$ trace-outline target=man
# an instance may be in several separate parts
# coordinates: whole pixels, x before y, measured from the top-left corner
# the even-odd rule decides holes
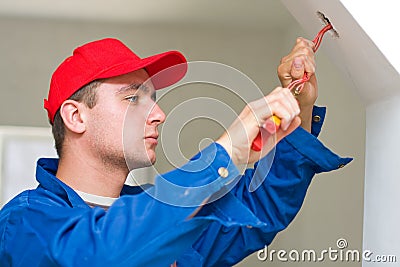
[[[311,41],[299,38],[291,53],[282,59],[278,73],[283,86],[302,76],[305,71],[312,77],[296,100],[288,89],[278,87],[264,98],[249,103],[225,133],[215,142],[195,156],[184,166],[156,178],[155,185],[146,190],[124,185],[129,169],[127,165],[139,168],[153,164],[156,158],[155,151],[158,135],[157,127],[165,121],[165,115],[155,101],[155,90],[173,84],[182,78],[186,71],[185,58],[178,52],[173,51],[141,59],[122,43],[114,39],[99,40],[81,46],[57,68],[52,77],[49,94],[45,104],[52,127],[59,159],[39,159],[36,176],[40,184],[37,189],[23,192],[8,203],[0,212],[0,266],[171,266],[231,266],[251,253],[269,244],[277,233],[287,227],[299,210],[314,173],[333,170],[348,163],[350,159],[339,157],[323,146],[316,138],[322,125],[325,110],[313,106],[317,96],[314,55]],[[275,144],[267,141],[261,152],[251,150],[251,143],[273,114],[282,119],[281,127],[276,132],[277,145],[274,161],[265,180],[256,191],[250,192],[249,185],[257,167],[261,165]],[[184,66],[161,79],[147,80],[161,71],[175,65]],[[235,166],[257,162],[254,169],[249,169],[241,177]],[[312,121],[313,112],[321,120]],[[128,140],[129,145],[124,147],[124,140]],[[170,200],[179,205],[171,205]]]

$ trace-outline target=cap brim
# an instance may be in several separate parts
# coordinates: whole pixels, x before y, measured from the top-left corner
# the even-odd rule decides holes
[[[145,69],[150,77],[155,89],[161,89],[172,85],[176,83],[184,77],[187,71],[187,63],[186,59],[180,52],[176,51],[169,51],[163,53],[144,58],[134,64],[130,61],[124,62],[119,65],[107,70],[101,74],[97,76],[97,79],[102,78],[108,78],[117,76],[125,74],[141,69]]]

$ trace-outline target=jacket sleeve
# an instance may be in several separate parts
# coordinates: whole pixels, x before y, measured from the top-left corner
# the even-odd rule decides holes
[[[250,254],[270,244],[277,233],[286,228],[301,208],[305,196],[314,174],[331,171],[343,166],[350,162],[351,158],[341,158],[325,147],[316,137],[319,134],[325,113],[325,108],[314,107],[314,120],[311,134],[301,128],[297,129],[278,144],[275,151],[268,155],[256,164],[254,169],[248,169],[235,187],[230,191],[230,202],[219,202],[219,209],[223,211],[227,217],[233,220],[242,213],[250,212],[260,223],[253,225],[223,225],[216,223],[212,223],[181,260],[182,266],[186,266],[186,262],[192,254],[202,259],[202,266],[231,266]],[[236,205],[233,209],[231,205]]]

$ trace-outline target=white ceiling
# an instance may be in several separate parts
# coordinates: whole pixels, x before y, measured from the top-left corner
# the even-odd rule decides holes
[[[236,26],[242,28],[254,27],[261,28],[282,28],[294,21],[292,17],[279,0],[203,0],[199,1],[183,0],[150,0],[148,1],[130,0],[22,0],[0,0],[0,15],[11,16],[22,16],[48,18],[80,19],[114,21],[119,22],[152,23],[177,23],[194,24],[198,23],[210,25],[223,26]]]

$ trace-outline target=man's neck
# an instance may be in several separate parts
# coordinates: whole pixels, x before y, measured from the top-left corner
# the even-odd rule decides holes
[[[126,169],[122,170],[122,168],[113,168],[109,166],[105,166],[104,163],[100,162],[96,159],[92,159],[80,154],[80,155],[75,154],[63,156],[60,160],[56,176],[58,178],[72,188],[72,189],[95,195],[114,198],[119,197],[123,186],[129,171]]]

